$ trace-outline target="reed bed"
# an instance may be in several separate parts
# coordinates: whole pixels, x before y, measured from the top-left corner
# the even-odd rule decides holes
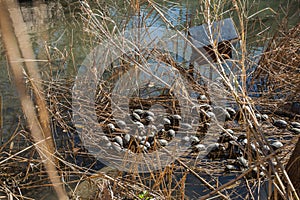
[[[127,2],[101,1],[92,2],[84,1],[74,4],[79,14],[76,22],[83,25],[84,34],[83,39],[89,52],[95,46],[107,40],[119,48],[127,49],[113,40],[128,28],[143,28],[147,29],[158,21],[163,21],[162,25],[178,34],[180,39],[194,48],[188,37],[187,31],[193,23],[211,25],[216,21],[229,17],[233,18],[239,32],[239,45],[233,47],[232,52],[237,55],[228,62],[218,50],[217,42],[211,32],[209,49],[215,56],[216,62],[212,62],[202,51],[194,50],[207,61],[207,65],[219,78],[212,81],[197,70],[200,66],[177,62],[176,57],[169,52],[163,52],[156,49],[149,51],[137,47],[133,53],[126,54],[110,65],[97,83],[97,91],[90,91],[95,94],[95,105],[87,104],[88,98],[77,101],[78,105],[96,111],[97,120],[90,122],[91,126],[101,126],[105,132],[101,134],[79,124],[74,124],[72,120],[77,113],[73,110],[72,90],[76,81],[76,75],[66,78],[61,76],[52,63],[56,60],[67,59],[68,55],[58,49],[54,56],[48,46],[44,47],[49,63],[43,68],[48,68],[42,75],[42,84],[43,90],[39,91],[45,98],[51,121],[51,128],[55,149],[53,156],[60,180],[70,199],[191,199],[195,198],[200,199],[299,199],[299,185],[288,173],[286,167],[299,136],[286,129],[279,129],[274,126],[272,117],[289,120],[299,120],[299,115],[293,111],[291,105],[299,100],[299,24],[288,31],[281,31],[273,37],[258,63],[254,71],[248,72],[254,65],[248,53],[248,36],[252,18],[269,9],[264,9],[253,14],[248,14],[246,1],[200,1],[198,12],[193,16],[187,13],[185,21],[174,26],[166,10],[181,4],[173,3],[167,5],[150,0],[140,1],[132,1]],[[126,172],[101,163],[81,139],[79,131],[84,131],[89,136],[96,139],[106,136],[111,143],[117,135],[124,137],[128,131],[120,128],[114,118],[121,118],[127,114],[124,110],[128,106],[130,111],[140,109],[149,110],[152,105],[161,105],[150,111],[155,112],[165,112],[170,116],[181,115],[192,121],[193,116],[183,116],[183,109],[193,113],[195,109],[189,105],[200,105],[198,111],[199,122],[193,132],[187,135],[197,137],[201,142],[214,120],[206,114],[210,111],[206,106],[214,103],[215,99],[225,101],[236,110],[233,119],[217,122],[215,130],[218,138],[223,131],[228,138],[241,137],[249,142],[243,146],[236,144],[241,151],[242,157],[246,157],[248,167],[227,170],[226,166],[237,164],[237,158],[232,149],[223,157],[220,152],[201,158],[200,153],[191,147],[165,167],[141,173],[135,166]],[[26,127],[22,127],[14,132],[8,141],[0,147],[0,199],[55,199],[59,196],[52,191],[42,192],[52,184],[36,148],[36,143],[30,134],[31,130]],[[122,77],[133,78],[127,75],[133,67],[141,71],[150,68],[149,62],[154,59],[174,69],[184,80],[184,85],[177,86],[182,92],[179,97],[162,84],[150,91],[158,95],[144,94],[146,88],[141,87],[137,93],[128,100],[127,96],[112,96],[113,90]],[[172,137],[163,132],[146,152],[150,153],[165,149],[159,140],[172,141]],[[142,156],[144,151],[135,138],[131,138],[130,143],[123,148]],[[284,146],[277,149],[270,148],[269,139],[280,140]],[[111,160],[131,162],[126,156],[122,157],[107,153]],[[81,71],[71,54],[69,58],[76,73]],[[277,112],[276,108],[283,108],[289,106],[289,116]],[[171,118],[170,126],[177,132],[179,122]],[[94,147],[99,151],[106,150],[100,139]],[[114,108],[113,97],[130,105],[119,104]],[[125,18],[118,18],[112,13],[122,12]],[[187,91],[193,91],[199,98],[191,98]],[[269,118],[263,121],[258,114],[268,114]],[[224,142],[224,149],[230,149],[230,142]],[[109,124],[116,125],[116,131],[112,132]],[[185,105],[180,105],[179,98],[184,99]],[[155,77],[159,84],[163,77]],[[146,98],[141,98],[140,94],[151,96]],[[28,89],[35,89],[32,85],[28,85]],[[112,113],[115,108],[120,111]],[[256,91],[257,85],[262,86]],[[207,86],[212,82],[213,87]],[[266,145],[270,150],[266,152]],[[229,127],[234,133],[228,131]]]

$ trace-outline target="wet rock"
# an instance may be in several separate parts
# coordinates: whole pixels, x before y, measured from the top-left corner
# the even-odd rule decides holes
[[[262,156],[262,151],[258,148],[257,147],[254,143],[251,143],[250,146],[251,150],[250,148],[251,152],[250,150],[252,157],[256,159],[258,154],[261,154]]]
[[[130,134],[125,134],[124,139],[124,144],[129,144],[131,138]]]
[[[226,110],[223,108],[219,106],[216,106],[213,110],[216,116],[219,121],[227,121],[231,120],[231,117],[227,110]]]
[[[126,130],[127,124],[122,120],[116,120],[117,125],[119,128],[124,130],[125,128]]]
[[[137,114],[140,115],[144,114],[144,110],[140,109],[136,109],[132,112]]]
[[[273,125],[281,129],[285,129],[287,126],[288,125],[286,121],[284,120],[274,120],[273,123]]]
[[[164,119],[162,120],[164,124],[171,125],[171,123],[170,119],[166,118],[162,118]]]
[[[158,123],[157,128],[158,131],[164,129],[164,125],[163,124],[159,124]]]
[[[251,174],[252,176],[252,178],[257,178],[258,176],[262,177],[265,176],[264,172],[261,170],[258,169],[260,168],[254,167]]]
[[[112,145],[112,143],[108,141],[105,145],[107,147],[111,147]]]
[[[263,121],[267,121],[269,118],[270,117],[266,114],[265,114],[261,115],[262,122]]]
[[[293,132],[293,133],[298,135],[299,133],[300,135],[300,128],[291,128],[290,131]]]
[[[194,152],[198,152],[206,150],[206,149],[205,145],[201,144],[196,144],[198,145],[193,146],[193,148],[192,148]]]
[[[220,158],[224,156],[225,156],[225,147],[221,144],[217,143],[213,143],[207,146],[207,152],[209,152],[207,156],[209,158]]]
[[[220,138],[218,140],[219,143],[224,143],[228,142],[232,140],[237,140],[237,137],[232,135],[235,133],[230,129],[226,129],[227,132],[223,131],[225,132],[222,132]]]
[[[212,111],[212,106],[208,104],[202,104],[201,103],[200,108],[205,110],[206,111]]]
[[[248,139],[246,138],[240,141],[241,145],[246,146],[248,142]]]
[[[148,125],[147,129],[148,127],[148,130],[152,131],[157,132],[157,127],[154,125]]]
[[[132,120],[135,121],[141,121],[141,119],[140,115],[135,112],[133,112],[132,115]]]
[[[147,147],[142,144],[139,145],[140,151],[146,152],[147,151]]]
[[[240,157],[237,158],[237,159],[239,166],[241,166],[243,168],[248,168],[249,164],[247,159],[246,159],[242,156]]]
[[[234,131],[230,129],[225,129],[226,131],[232,135],[234,134]]]
[[[207,147],[207,150],[208,152],[213,151],[219,150],[220,144],[218,143],[211,143],[213,144],[209,144]]]
[[[168,141],[164,139],[160,139],[158,140],[161,146],[167,146],[168,145]]]
[[[300,129],[300,123],[298,122],[291,122],[290,124],[293,128],[297,128]]]
[[[150,142],[146,141],[144,144],[145,147],[150,148],[151,146]]]
[[[172,138],[174,138],[176,134],[174,130],[173,129],[169,129],[168,132],[168,136]]]
[[[112,148],[116,151],[120,153],[121,151],[122,153],[122,148],[117,142],[113,142],[112,144]]]
[[[135,136],[135,138],[138,143],[142,141],[142,136]]]
[[[147,116],[151,116],[150,117],[154,118],[154,116],[155,116],[153,112],[149,111],[145,111],[145,113],[143,113]]]
[[[242,141],[242,140],[247,138],[247,135],[246,134],[242,134],[238,136],[238,141]]]
[[[114,142],[118,143],[122,148],[123,146],[123,139],[119,136],[115,136],[114,138]]]
[[[236,112],[233,108],[229,107],[226,107],[225,109],[229,114],[231,119],[235,118],[236,114]]]
[[[142,141],[146,141],[147,140],[147,136],[142,136]]]
[[[138,121],[134,123],[137,127],[139,130],[144,130],[145,128],[144,124],[140,122],[138,122]]]
[[[284,145],[279,141],[273,141],[275,142],[271,142],[270,146],[275,150],[276,150],[282,147]]]
[[[238,167],[234,165],[225,165],[225,171],[238,171]]]
[[[192,130],[193,128],[190,124],[186,123],[182,123],[180,124],[181,126],[180,127],[185,130]]]
[[[225,133],[223,133],[219,138],[217,142],[220,143],[226,143],[232,140],[233,140],[230,136]]]
[[[270,151],[270,147],[267,145],[263,145],[263,150],[269,154]]]
[[[210,111],[209,111],[207,113],[206,111],[206,115],[210,118],[208,119],[215,119],[216,117],[214,113]]]
[[[139,129],[139,133],[142,137],[143,136],[147,135],[147,133],[144,129],[140,128]]]
[[[154,121],[154,118],[152,116],[148,116],[146,117],[145,118],[146,122],[150,123]]]
[[[208,101],[207,97],[204,95],[200,95],[199,98],[201,101]]]
[[[180,140],[184,143],[189,143],[190,142],[190,138],[187,136],[185,136]]]
[[[108,130],[112,132],[115,131],[115,127],[114,124],[110,123],[106,125],[108,126],[107,127],[110,129]]]
[[[107,136],[103,135],[104,136],[100,136],[100,138],[99,138],[101,142],[109,142],[109,140]]]
[[[158,137],[160,138],[164,138],[166,135],[166,131],[163,127],[163,129],[159,130],[157,134]]]
[[[262,117],[261,114],[257,113],[255,115],[258,121],[261,121]]]
[[[172,116],[174,120],[182,120],[182,117],[180,115],[176,114]]]
[[[155,136],[157,132],[152,131],[149,133],[148,131],[148,136],[150,137],[154,137]]]
[[[200,141],[198,137],[194,136],[190,136],[191,145],[193,146],[194,145],[198,144]]]

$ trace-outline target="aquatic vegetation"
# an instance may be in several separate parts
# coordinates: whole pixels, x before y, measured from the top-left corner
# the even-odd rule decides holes
[[[299,199],[299,181],[297,171],[300,141],[294,147],[299,135],[299,25],[295,26],[294,15],[297,11],[293,5],[300,5],[294,0],[277,11],[271,3],[257,9],[257,1],[228,0],[175,2],[144,0],[118,1],[85,1],[58,2],[54,8],[72,14],[70,20],[61,15],[65,25],[76,26],[75,30],[57,30],[54,41],[45,44],[43,58],[23,61],[38,63],[40,68],[33,70],[38,76],[33,77],[28,69],[23,71],[24,78],[22,102],[28,95],[35,116],[24,114],[27,125],[20,122],[20,127],[0,146],[0,198],[44,198],[46,187],[53,186],[56,192],[53,198],[66,199],[66,191],[69,199],[207,199],[211,198],[232,199],[241,198],[245,199],[270,198]],[[223,38],[226,27],[234,32],[234,38]],[[38,149],[39,144],[50,137],[46,151]],[[30,121],[38,118],[41,124],[34,130]],[[205,33],[195,41],[195,33]],[[43,134],[38,141],[34,135],[39,132]],[[6,35],[1,32],[1,39],[5,40]],[[13,53],[7,49],[8,57]],[[191,34],[192,26],[196,31]]]

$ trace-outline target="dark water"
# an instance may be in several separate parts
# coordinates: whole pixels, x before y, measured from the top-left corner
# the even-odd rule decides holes
[[[30,34],[34,50],[36,57],[39,61],[40,72],[46,81],[58,81],[66,87],[72,87],[66,79],[73,80],[77,73],[78,68],[94,43],[94,41],[90,42],[84,28],[86,28],[81,21],[80,14],[80,5],[78,2],[68,3],[64,1],[33,1],[35,2],[26,1],[20,3],[22,14]],[[12,78],[8,68],[6,57],[1,35],[0,36],[0,95],[2,98],[2,124],[0,136],[0,144],[5,143],[13,133],[23,128],[20,124],[23,124],[24,119],[16,91],[12,82]],[[252,54],[254,65],[259,59],[259,55],[264,49],[266,42],[260,34],[255,40],[254,36],[264,30],[271,30],[267,33],[271,35],[276,30],[277,16],[270,11],[272,8],[275,12],[280,11],[279,7],[286,7],[286,0],[276,1],[277,2],[262,1],[248,5],[249,16],[262,8],[268,7],[271,8],[254,16],[249,21],[253,24],[249,24],[249,54]],[[198,1],[188,0],[190,1],[176,1],[176,3],[163,3],[165,15],[174,26],[181,30],[188,24],[192,26],[201,24],[202,18],[196,15],[199,10]],[[125,20],[129,20],[126,27],[131,28],[136,27],[150,11],[149,7],[142,6],[140,16],[135,15],[131,16],[127,13],[122,11],[122,4],[117,1],[116,4],[109,6],[107,11],[111,13],[114,19],[121,24]],[[191,197],[198,197],[204,194],[194,194],[201,190],[201,184],[196,181],[194,177],[190,176],[187,181],[187,195]],[[148,26],[165,26],[165,23],[154,13],[147,18],[145,24]],[[289,10],[291,14],[289,20],[291,26],[298,22],[297,15],[293,15],[299,8],[299,1],[294,0]],[[234,175],[220,177],[220,181],[225,183],[235,177]],[[56,133],[60,133],[64,129],[56,128]],[[78,160],[78,162],[89,164],[86,160]],[[49,54],[51,58],[51,62],[46,61]],[[101,168],[100,162],[96,168]],[[96,3],[91,5],[96,7]],[[284,15],[279,12],[279,16]],[[233,18],[235,19],[234,13]]]

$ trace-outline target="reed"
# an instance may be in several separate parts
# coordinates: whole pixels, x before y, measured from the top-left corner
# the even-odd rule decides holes
[[[95,106],[87,103],[87,98],[77,102],[83,108],[88,105],[90,110],[96,110],[97,121],[89,124],[100,126],[111,143],[118,136],[124,137],[128,131],[115,126],[116,132],[110,132],[108,124],[115,125],[115,118],[127,115],[123,108],[127,106],[132,110],[139,109],[150,109],[152,105],[160,104],[151,111],[157,112],[163,107],[168,114],[180,114],[192,104],[213,104],[215,99],[222,99],[237,109],[236,121],[216,122],[217,132],[224,132],[229,139],[235,137],[227,130],[228,126],[240,135],[244,134],[248,142],[245,146],[238,144],[243,156],[247,158],[248,167],[235,174],[235,178],[225,182],[219,181],[226,175],[224,169],[228,163],[233,162],[234,158],[223,159],[217,154],[209,158],[200,158],[200,153],[193,150],[186,152],[166,167],[147,172],[140,172],[136,166],[147,158],[135,139],[125,146],[132,152],[140,155],[144,160],[133,163],[130,156],[125,154],[124,158],[116,155],[106,155],[117,163],[121,160],[123,164],[132,163],[127,173],[108,166],[97,171],[98,162],[79,139],[78,135],[80,130],[95,138],[95,149],[105,150],[97,139],[102,136],[79,124],[72,124],[72,117],[77,114],[72,108],[72,89],[77,75],[67,79],[54,77],[45,73],[42,81],[39,75],[28,72],[28,77],[34,77],[40,83],[30,82],[36,96],[40,97],[41,102],[37,99],[36,103],[44,108],[44,113],[36,114],[33,103],[25,92],[24,83],[20,80],[19,90],[23,96],[22,103],[27,118],[37,124],[31,132],[40,133],[51,124],[52,128],[48,138],[56,134],[55,151],[50,147],[44,147],[44,138],[39,137],[34,143],[27,140],[29,146],[12,154],[9,149],[15,147],[17,138],[28,138],[29,134],[25,131],[16,132],[1,149],[0,165],[6,170],[6,177],[10,177],[9,167],[23,171],[15,163],[26,163],[26,176],[15,181],[19,191],[24,191],[63,184],[57,179],[61,177],[71,199],[188,199],[188,189],[192,183],[198,184],[197,190],[203,194],[199,199],[234,199],[239,196],[248,199],[264,198],[273,199],[299,199],[299,182],[297,178],[299,141],[296,145],[298,136],[292,135],[288,129],[280,130],[273,127],[271,119],[264,123],[257,115],[260,111],[276,118],[279,110],[299,100],[298,52],[299,46],[299,25],[289,29],[283,28],[284,22],[279,22],[282,26],[279,33],[271,37],[263,22],[265,13],[272,15],[278,11],[268,7],[255,11],[256,1],[228,0],[200,0],[194,9],[195,13],[186,13],[186,21],[174,25],[174,21],[181,21],[183,16],[168,15],[170,9],[177,8],[181,14],[185,9],[180,3],[146,0],[116,1],[97,1],[93,2],[85,0],[68,5],[68,10],[76,10],[75,23],[82,24],[84,44],[87,52],[103,42],[108,41],[111,46],[124,53],[119,59],[111,62],[98,84],[95,93]],[[126,38],[119,37],[125,30],[142,28],[148,30],[157,23],[179,35],[176,39],[184,42],[186,46],[191,46],[206,64],[202,66],[176,62],[179,56],[156,48],[148,50],[141,46],[125,43]],[[154,86],[152,92],[160,93],[159,97],[139,98],[139,92],[148,90],[146,86],[139,89],[127,103],[128,96],[113,96],[112,93],[119,80],[125,86],[132,86],[128,82],[135,81],[136,77],[127,75],[133,70],[137,77],[143,73],[149,73],[150,66],[149,62],[153,58],[175,70],[184,79],[184,83],[176,88],[182,92],[180,96],[186,104],[178,106],[180,102],[168,87],[161,89]],[[238,45],[232,46],[233,57],[228,59],[220,49],[214,34],[213,23],[229,17],[233,19],[240,36]],[[187,34],[189,27],[200,24],[207,24],[209,28],[208,32],[209,44],[205,50],[213,52],[214,60],[193,45]],[[72,37],[70,52],[55,48],[55,54],[49,45],[45,47],[49,70],[55,70],[51,63],[57,58],[71,61],[72,69],[79,74],[73,46],[75,42]],[[207,130],[207,123],[211,123],[206,110],[200,106],[199,114],[202,118],[195,135],[201,139]],[[281,149],[273,150],[268,142],[271,137],[290,138]],[[25,195],[11,190],[8,184],[0,182],[0,188],[7,196],[27,199]],[[258,44],[267,46],[257,64],[254,60],[250,48]],[[42,158],[50,157],[52,162],[45,164],[45,170],[41,166],[41,161],[34,155],[36,145]],[[215,80],[202,74],[201,68],[205,67],[220,78]],[[157,142],[148,149],[148,154],[163,149],[162,144]],[[189,96],[190,89],[198,94],[206,96],[206,99],[194,99]],[[61,198],[67,198],[61,186],[55,189]],[[290,111],[288,113],[291,120],[298,120],[299,116]],[[261,81],[261,90],[253,92],[252,88],[257,86],[257,81]],[[160,84],[164,82],[163,77],[157,76],[152,79]],[[160,135],[167,143],[171,140],[165,132]],[[126,103],[115,105],[112,98],[117,98]],[[49,114],[51,121],[39,122]],[[14,77],[23,77],[23,73],[19,70]],[[134,45],[134,52],[125,52]],[[240,194],[241,185],[247,194]],[[176,53],[180,47],[177,43],[174,47]],[[210,82],[215,88],[216,92],[209,87]],[[264,197],[263,186],[268,188]],[[158,157],[151,165],[161,161]],[[285,98],[275,98],[279,94]],[[180,131],[174,124],[174,130]],[[169,155],[174,153],[166,150]],[[258,29],[256,23],[261,23]],[[264,149],[270,148],[269,153]],[[140,120],[146,123],[145,118]]]
[[[37,106],[39,106],[39,111],[37,115],[34,104],[27,92],[23,75],[23,68],[18,66],[18,63],[14,62],[16,60],[29,59],[33,59],[34,57],[33,51],[31,45],[28,43],[29,39],[26,34],[26,29],[22,23],[23,20],[19,12],[20,12],[15,1],[7,1],[6,3],[1,1],[1,27],[3,38],[12,72],[13,72],[15,84],[19,94],[23,111],[27,119],[28,125],[32,135],[33,140],[35,141],[35,145],[44,163],[47,172],[55,190],[56,190],[59,199],[68,199],[68,198],[63,188],[56,169],[54,153],[54,145],[52,136],[50,130],[48,111],[45,103],[45,99],[42,94],[42,88],[38,81],[40,81],[40,77],[34,62],[25,62],[28,72],[29,78],[36,81],[32,86],[36,96]],[[24,49],[19,49],[18,43],[23,45]],[[12,18],[12,26],[10,24]]]

